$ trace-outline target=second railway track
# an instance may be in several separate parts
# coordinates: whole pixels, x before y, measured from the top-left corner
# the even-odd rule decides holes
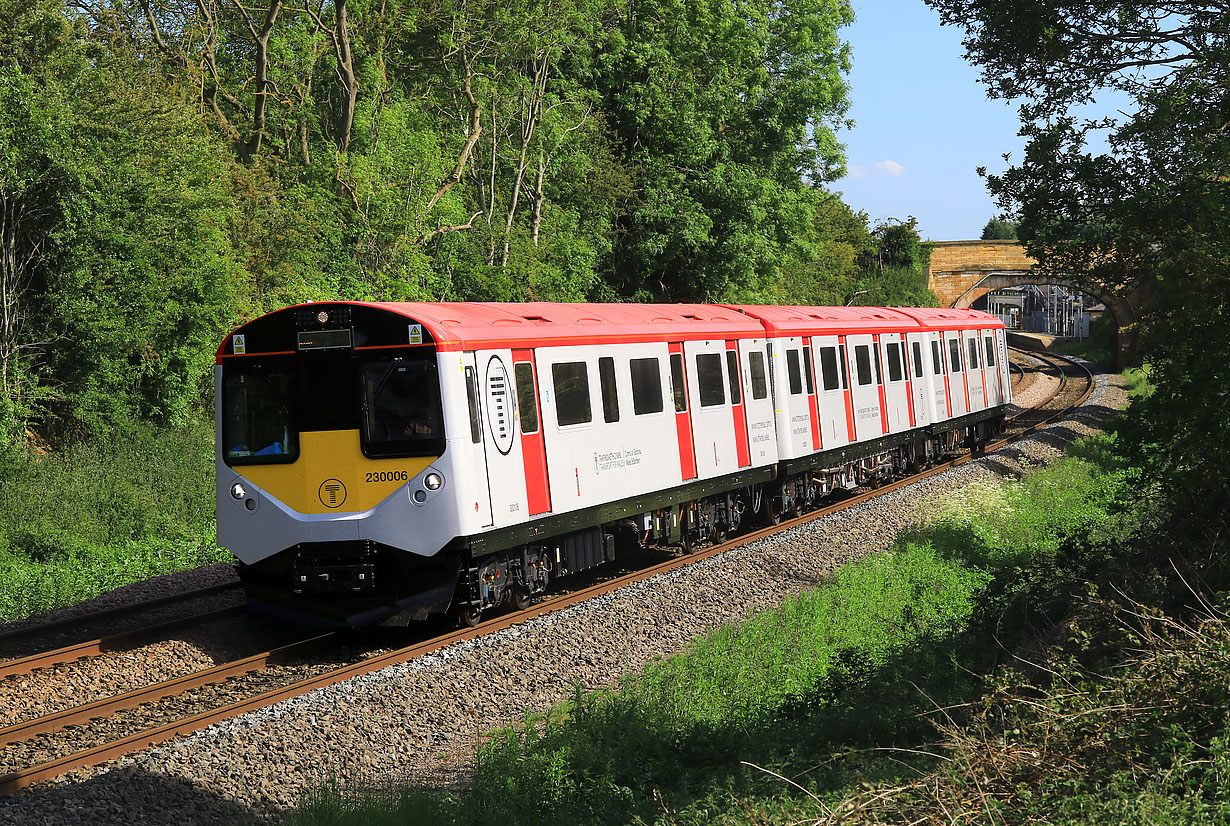
[[[300,648],[264,652],[217,665],[196,674],[130,690],[118,696],[97,698],[79,708],[61,709],[57,714],[23,720],[0,731],[0,742],[8,742],[0,769],[0,795],[80,767],[94,765],[263,706],[400,662],[549,613],[718,554],[862,502],[923,478],[916,475],[873,492],[861,494],[773,527],[740,536],[730,542],[671,559],[646,569],[540,602],[527,611],[496,617],[472,629],[452,632],[405,647],[384,650],[376,643],[360,651],[330,650],[325,639],[314,639],[304,645],[325,646],[314,660]],[[1057,389],[1042,405],[1059,415],[1087,398],[1093,380],[1073,381],[1078,369],[1057,366],[1067,361],[1040,353],[1036,358],[1054,365],[1048,369],[1058,374]],[[1010,440],[1042,425],[1043,415],[1022,415],[1014,423]],[[64,726],[81,726],[84,717],[95,717],[92,739],[83,739]],[[926,472],[928,476],[970,459],[964,456]],[[1083,384],[1079,394],[1071,388]],[[66,729],[75,734],[65,738]]]

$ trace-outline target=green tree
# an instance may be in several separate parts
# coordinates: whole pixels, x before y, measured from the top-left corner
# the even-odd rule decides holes
[[[983,240],[1017,240],[1017,223],[997,217],[992,217],[984,227],[980,239]]]
[[[814,186],[838,176],[845,160],[832,129],[843,121],[847,106],[848,47],[838,39],[838,29],[854,19],[846,0],[802,0],[738,2],[731,0],[625,0],[616,11],[608,44],[597,57],[594,77],[614,139],[616,159],[631,172],[633,189],[616,221],[615,248],[605,275],[620,295],[671,300],[717,300],[757,294],[778,280],[796,252],[795,239],[807,234],[823,197]]]
[[[844,303],[867,306],[938,306],[938,298],[928,289],[926,270],[930,260],[932,245],[922,240],[917,230],[917,219],[911,215],[906,221],[892,219],[880,222],[870,233],[870,243],[862,249],[858,259],[860,274]]]
[[[228,233],[229,167],[190,102],[120,49],[108,52],[86,46],[86,27],[56,3],[8,8],[0,51],[0,187],[7,250],[1,270],[6,322],[0,347],[6,366],[5,416],[11,434],[39,416],[44,433],[74,435],[105,432],[143,418],[172,422],[199,408],[207,382],[212,345],[233,316],[233,254]]]
[[[1004,208],[1021,217],[1021,236],[1043,269],[1076,275],[1099,295],[1132,289],[1148,298],[1141,324],[1152,343],[1148,356],[1158,391],[1139,404],[1131,445],[1161,478],[1183,490],[1198,479],[1200,504],[1210,530],[1221,530],[1230,489],[1224,468],[1230,465],[1230,341],[1225,334],[1230,288],[1230,241],[1223,229],[1230,210],[1230,140],[1225,117],[1230,98],[1230,35],[1223,6],[1186,0],[1161,6],[1139,2],[1020,3],[1003,0],[928,0],[946,22],[967,27],[967,56],[979,66],[992,96],[1021,99],[1022,130],[1028,141],[1022,162],[988,181]],[[1135,109],[1113,120],[1081,119],[1073,109],[1110,89],[1131,96]],[[1104,138],[1107,149],[1096,153],[1088,148],[1093,134]]]

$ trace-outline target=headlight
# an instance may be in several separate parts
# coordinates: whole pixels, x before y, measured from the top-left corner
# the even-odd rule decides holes
[[[241,482],[235,482],[230,489],[230,493],[233,498],[237,500],[243,500],[246,496],[246,490]]]
[[[440,489],[443,483],[442,477],[438,474],[433,472],[426,475],[423,480],[423,484],[428,490],[435,491]]]

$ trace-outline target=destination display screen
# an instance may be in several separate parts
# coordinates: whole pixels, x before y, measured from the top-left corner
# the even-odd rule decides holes
[[[305,331],[298,333],[298,350],[316,350],[350,348],[352,344],[351,329],[343,329],[341,330],[327,330]]]

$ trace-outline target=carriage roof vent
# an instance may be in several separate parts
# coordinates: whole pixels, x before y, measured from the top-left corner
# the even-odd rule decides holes
[[[549,323],[549,320],[542,316],[528,315],[522,317],[528,321],[540,323]]]

